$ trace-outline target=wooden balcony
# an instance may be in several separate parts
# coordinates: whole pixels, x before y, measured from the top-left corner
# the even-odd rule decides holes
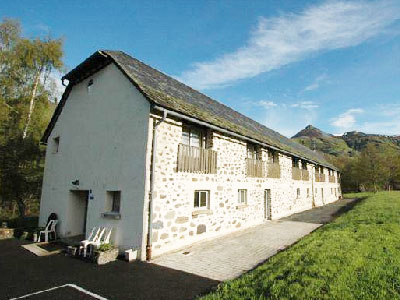
[[[331,183],[335,183],[336,181],[335,176],[331,175],[329,175],[329,182]]]
[[[315,181],[318,182],[325,182],[325,174],[317,173],[315,175]]]
[[[178,156],[177,171],[180,172],[198,173],[211,174],[215,174],[217,171],[217,152],[213,150],[179,144],[178,149]]]
[[[302,176],[302,180],[305,181],[309,181],[309,171],[305,169],[303,169],[301,170]]]
[[[301,175],[301,169],[297,167],[292,167],[292,179],[295,180],[301,180],[302,176],[301,177],[302,173]]]
[[[266,167],[266,162],[262,160],[246,158],[246,175],[249,177],[265,177]]]
[[[279,163],[267,163],[267,177],[270,178],[280,178],[280,167]]]

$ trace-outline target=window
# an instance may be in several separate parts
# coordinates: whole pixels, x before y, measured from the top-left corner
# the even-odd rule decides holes
[[[192,146],[200,148],[205,148],[205,131],[199,128],[194,126],[184,125],[182,129],[182,144],[189,146]]]
[[[299,159],[294,157],[292,157],[292,167],[297,167],[298,169],[299,165]]]
[[[310,195],[310,191],[308,187],[307,189],[307,197],[308,199]]]
[[[278,152],[273,150],[269,150],[268,153],[268,162],[271,163],[279,163],[279,156]]]
[[[238,192],[238,203],[241,204],[247,204],[247,190],[245,189],[239,189]]]
[[[256,145],[251,143],[247,143],[247,158],[252,159],[262,160],[261,155],[260,147]]]
[[[88,81],[87,88],[89,94],[92,88],[93,83],[93,79],[91,79]]]
[[[55,137],[53,140],[53,153],[58,153],[59,151],[60,137],[58,136],[59,137]]]
[[[209,199],[210,191],[206,190],[196,190],[194,193],[194,208],[209,209]]]
[[[107,194],[107,209],[109,212],[116,213],[120,213],[121,197],[121,191],[108,191]]]
[[[300,188],[297,188],[297,198],[300,198]]]

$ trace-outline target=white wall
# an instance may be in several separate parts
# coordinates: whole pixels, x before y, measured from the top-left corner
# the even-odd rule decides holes
[[[41,204],[40,224],[44,225],[51,212],[56,212],[59,217],[58,231],[63,236],[76,234],[76,218],[81,218],[71,203],[70,190],[75,189],[70,182],[80,180],[79,190],[93,190],[94,199],[88,201],[87,232],[94,226],[112,226],[115,230],[112,239],[121,250],[141,246],[143,227],[143,206],[145,194],[145,159],[148,134],[150,104],[125,77],[115,65],[111,64],[85,80],[73,87],[63,110],[48,140]],[[106,210],[106,192],[112,190],[121,190],[121,220],[104,218],[101,214]],[[53,138],[60,136],[59,153],[53,153]],[[93,78],[93,84],[88,93],[87,82]]]

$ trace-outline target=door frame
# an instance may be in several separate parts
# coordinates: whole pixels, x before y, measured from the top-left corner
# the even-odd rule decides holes
[[[271,208],[272,200],[272,190],[270,189],[264,189],[264,220],[271,220],[272,218],[272,212]]]

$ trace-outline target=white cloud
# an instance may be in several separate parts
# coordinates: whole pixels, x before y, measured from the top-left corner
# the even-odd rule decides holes
[[[255,104],[259,106],[263,107],[267,109],[274,107],[275,107],[278,105],[272,101],[260,100],[255,103]]]
[[[355,126],[356,122],[356,115],[364,112],[364,110],[360,108],[354,108],[348,110],[337,117],[331,120],[331,125],[344,130],[350,130]]]
[[[47,90],[51,91],[53,98],[57,99],[57,101],[60,101],[62,95],[65,89],[65,88],[62,84],[61,79],[62,75],[59,71],[55,70],[53,70],[48,76],[44,77],[44,75],[41,79]]]
[[[319,107],[319,105],[312,101],[302,101],[300,102],[291,104],[291,107],[298,108],[306,109],[309,110],[314,109]]]
[[[318,89],[322,81],[326,80],[327,76],[328,75],[324,74],[319,76],[311,83],[311,84],[305,87],[303,91],[312,91]]]
[[[266,126],[288,137],[292,136],[299,131],[299,129],[304,127],[307,125],[314,123],[317,117],[317,109],[319,105],[312,101],[301,101],[297,103],[290,104],[284,103],[279,103],[268,100],[261,100],[257,101],[252,101],[248,102],[249,105],[253,105],[264,109],[262,118],[258,120]]]
[[[394,103],[389,103],[385,104],[381,104],[374,108],[369,111],[368,120],[358,125],[358,130],[363,132],[387,135],[400,135],[400,104]]]
[[[293,62],[301,60],[314,53],[324,50],[329,50],[349,47],[357,45],[377,35],[399,18],[400,14],[400,0],[385,0],[381,1],[327,1],[322,4],[309,7],[299,14],[288,14],[272,18],[260,18],[257,28],[251,32],[250,38],[246,45],[231,53],[226,54],[211,61],[195,63],[191,69],[180,74],[179,79],[196,88],[203,89],[219,87],[229,84],[237,80],[253,77],[261,73],[276,69]],[[315,85],[309,88],[315,88]]]

